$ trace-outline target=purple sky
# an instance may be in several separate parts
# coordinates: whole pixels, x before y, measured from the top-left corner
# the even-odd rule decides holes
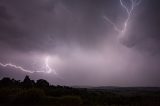
[[[113,25],[105,20],[104,16],[108,17],[121,31],[127,18],[127,14],[124,8],[120,4],[120,0],[0,0],[0,63],[6,64],[7,63],[11,63],[15,65],[23,67],[24,69],[36,71],[46,71],[45,57],[49,56],[49,67],[53,69],[51,73],[27,73],[12,67],[4,67],[0,66],[0,78],[5,77],[12,77],[16,79],[23,79],[26,74],[31,76],[32,79],[37,79],[44,78],[53,84],[68,85],[78,85],[101,86],[160,86],[160,11],[160,0],[142,0],[140,4],[135,8],[129,20],[125,34],[121,35],[115,30]],[[124,0],[124,4],[130,9],[130,4],[129,0]],[[56,71],[57,75],[54,74],[53,71]]]

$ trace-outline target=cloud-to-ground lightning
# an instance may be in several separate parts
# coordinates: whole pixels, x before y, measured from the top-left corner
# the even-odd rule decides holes
[[[57,74],[55,70],[53,71],[49,64],[49,61],[50,57],[48,56],[46,57],[44,63],[45,61],[45,69],[47,70],[41,71],[28,70],[24,68],[21,66],[19,66],[14,64],[8,63],[6,64],[0,63],[1,68],[2,67],[9,67],[20,70],[21,71],[28,73],[32,73],[30,74],[35,73],[49,73],[47,74],[54,72],[54,74]]]
[[[124,8],[127,13],[127,17],[126,20],[125,20],[123,25],[122,28],[120,28],[112,21],[106,16],[104,16],[104,19],[112,25],[113,25],[114,29],[120,34],[118,35],[124,35],[126,33],[129,22],[129,20],[130,20],[134,10],[141,2],[141,0],[125,0],[127,1],[123,0],[120,0],[120,5]],[[130,2],[131,4],[131,6],[127,6],[127,3],[125,2]]]

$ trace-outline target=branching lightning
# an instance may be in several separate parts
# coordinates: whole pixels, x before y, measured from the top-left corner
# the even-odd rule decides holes
[[[115,30],[116,31],[120,34],[118,35],[124,35],[126,33],[129,22],[129,21],[131,18],[132,14],[134,10],[141,2],[141,0],[125,0],[127,1],[123,0],[120,0],[120,4],[122,7],[123,8],[124,8],[127,13],[127,17],[122,27],[123,28],[118,28],[118,26],[106,16],[104,16],[104,19],[112,25],[113,25],[113,26]],[[131,6],[126,6],[128,5],[124,2],[130,2],[131,4]]]
[[[32,73],[30,74],[37,73],[49,73],[47,74],[54,72],[54,74],[57,74],[55,70],[53,71],[49,64],[49,60],[50,58],[48,55],[45,59],[45,69],[47,70],[43,71],[38,71],[28,70],[20,66],[18,66],[14,64],[8,63],[6,64],[0,63],[1,68],[2,67],[9,67],[17,69],[27,73]]]

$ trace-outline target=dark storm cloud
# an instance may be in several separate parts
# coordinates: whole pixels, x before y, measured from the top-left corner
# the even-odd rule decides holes
[[[156,55],[146,55],[146,53],[159,54],[160,44],[160,12],[160,4],[159,0],[143,0],[141,4],[136,8],[129,24],[128,30],[125,36],[117,40],[118,33],[115,31],[113,26],[105,21],[103,17],[106,16],[110,19],[121,29],[127,15],[125,10],[121,6],[119,0],[0,0],[0,51],[1,55],[0,57],[1,61],[7,62],[10,60],[15,63],[28,69],[28,65],[32,64],[32,60],[37,61],[41,61],[42,56],[47,54],[58,57],[59,66],[53,65],[53,67],[59,67],[57,68],[59,75],[65,79],[59,83],[71,84],[69,85],[77,84],[75,85],[81,84],[102,85],[106,84],[113,85],[149,85],[153,86],[154,85],[159,86],[159,67],[160,57]],[[55,81],[56,78],[46,76],[44,77]],[[13,70],[15,72],[8,74],[11,75],[20,76]],[[3,72],[2,70],[1,75],[6,75],[10,72]],[[42,75],[37,75],[31,75],[35,78]]]
[[[141,51],[144,51],[153,54],[159,54],[160,44],[159,46],[160,38],[160,5],[160,1],[156,0],[151,1],[149,0],[144,0],[146,1],[142,1],[141,6],[139,8],[138,14],[134,14],[137,16],[133,17],[135,18],[130,20],[132,20],[129,32],[127,37],[123,39],[125,41],[123,42],[126,46],[130,47],[133,47]]]
[[[71,17],[70,11],[66,9],[65,5],[59,1],[55,2],[49,0],[47,1],[43,0],[39,1],[35,0],[33,1],[19,0],[13,1],[7,0],[9,1],[1,1],[2,4],[0,13],[1,29],[1,41],[2,41],[16,48],[21,50],[26,49],[28,52],[28,48],[29,50],[36,49],[43,49],[46,47],[53,46],[52,43],[47,43],[50,38],[51,35],[53,40],[54,36],[60,37],[61,39],[61,37],[65,39],[69,27],[68,24],[72,24]],[[52,45],[47,45],[47,44],[51,44]]]
[[[0,6],[0,16],[2,21],[2,19],[5,20],[10,20],[11,18],[11,17],[7,12],[5,7],[4,6]]]
[[[63,0],[33,0],[29,1],[23,0],[17,0],[13,1],[7,0],[3,0],[1,1],[0,11],[1,35],[0,37],[3,42],[8,44],[18,49],[24,51],[22,50],[28,51],[37,49],[43,51],[47,48],[51,48],[53,49],[56,45],[57,40],[68,43],[73,40],[74,40],[80,44],[86,46],[94,46],[106,36],[108,36],[107,31],[113,30],[111,25],[105,23],[102,17],[106,15],[118,24],[124,23],[123,22],[122,18],[125,17],[124,13],[120,7],[119,1],[115,0],[110,1],[108,0],[95,1],[91,0],[71,0],[67,1]],[[160,8],[159,5],[159,1],[155,0],[156,1],[151,1],[143,1],[142,7],[141,5],[142,12],[137,15],[138,18],[133,19],[133,25],[130,26],[132,30],[128,34],[126,38],[123,38],[123,43],[127,46],[131,47],[135,46],[140,49],[149,50],[153,48],[157,49],[159,48],[158,43],[160,39],[159,34],[160,33],[159,28],[160,24],[159,17],[160,17],[159,12]],[[156,44],[157,48],[154,48]]]
[[[34,0],[30,1],[22,0],[17,0],[13,1],[7,0],[1,0],[1,4],[5,10],[3,9],[1,10],[3,15],[6,17],[10,17],[5,24],[3,20],[1,25],[4,29],[1,33],[1,40],[6,43],[17,49],[22,50],[28,51],[32,50],[39,49],[43,51],[47,48],[54,48],[57,43],[55,42],[59,40],[63,42],[69,43],[74,40],[78,43],[82,45],[87,47],[94,46],[106,35],[104,34],[110,26],[108,26],[104,23],[104,19],[101,17],[107,12],[111,13],[110,8],[117,5],[116,0],[110,1],[103,0],[99,1],[87,0],[71,0],[67,1],[63,0]],[[1,17],[4,18],[4,16]],[[115,15],[116,17],[116,12]]]
[[[4,12],[6,16],[10,16],[12,18],[5,21],[1,18],[1,40],[5,43],[6,43],[12,47],[13,47],[20,50],[26,50],[28,51],[34,49],[45,49],[43,48],[47,45],[48,47],[47,43],[43,42],[44,36],[46,40],[48,36],[47,35],[43,35],[45,32],[47,25],[50,22],[42,22],[45,21],[45,8],[46,10],[48,9],[46,5],[48,3],[46,0],[46,2],[42,0],[40,1],[32,1],[18,0],[14,1],[6,0],[2,1],[1,2],[1,3],[5,9],[3,10],[1,10],[4,15]],[[43,47],[40,47],[40,43],[41,45]],[[42,28],[44,25],[44,29]],[[42,14],[40,13],[41,11],[42,13]],[[49,16],[48,14],[47,16]],[[41,18],[38,18],[39,17]]]

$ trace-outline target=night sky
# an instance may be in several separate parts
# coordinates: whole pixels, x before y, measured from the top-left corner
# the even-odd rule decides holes
[[[10,66],[5,67],[0,64],[0,78],[7,77],[11,77],[17,79],[23,79],[25,75],[29,75],[33,79],[40,79],[42,78],[48,80],[51,84],[69,85],[108,86],[160,86],[160,11],[160,0],[141,0],[139,4],[134,9],[127,23],[126,31],[123,33],[115,31],[115,26],[122,31],[128,15],[126,11],[122,6],[119,0],[0,0],[0,63],[4,65],[8,63],[21,67],[35,73],[29,73],[17,68]],[[130,10],[132,6],[130,0],[122,0],[125,6]],[[112,21],[112,24],[104,18],[105,16]],[[48,73],[47,72],[50,68],[52,72]],[[48,56],[48,62],[45,61]],[[139,0],[132,0],[137,1]],[[44,72],[37,72],[42,71]]]

